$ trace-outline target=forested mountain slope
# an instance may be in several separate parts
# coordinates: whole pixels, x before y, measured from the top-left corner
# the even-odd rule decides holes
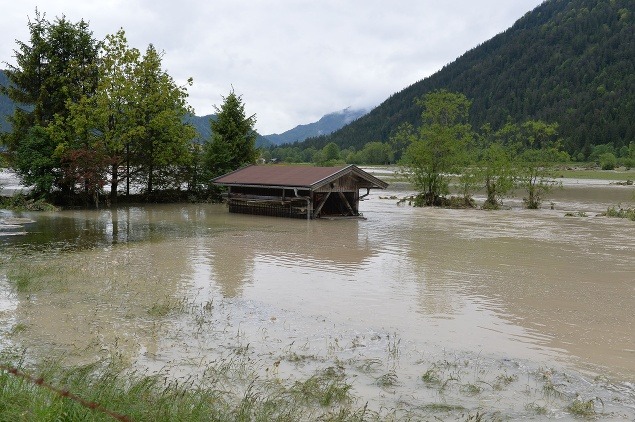
[[[371,141],[386,141],[400,124],[408,122],[418,125],[421,110],[414,104],[414,99],[434,90],[443,89],[462,93],[472,100],[471,119],[475,129],[488,122],[496,129],[510,119],[519,122],[529,119],[539,119],[558,123],[568,153],[588,153],[592,145],[611,143],[617,148],[635,141],[635,28],[635,2],[631,0],[548,0],[520,19],[509,29],[468,52],[433,75],[393,95],[370,113],[331,135],[307,140],[304,145],[320,147],[331,141],[343,148],[351,146],[358,148]]]

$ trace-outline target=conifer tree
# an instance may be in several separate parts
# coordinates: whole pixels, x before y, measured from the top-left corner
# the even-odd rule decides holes
[[[57,118],[69,116],[68,105],[94,93],[98,78],[97,68],[99,43],[94,39],[86,21],[72,23],[64,17],[58,18],[52,23],[36,10],[34,19],[28,22],[30,37],[29,42],[17,41],[18,46],[15,52],[16,65],[7,64],[8,68],[5,72],[11,84],[2,90],[17,106],[9,120],[13,131],[3,136],[3,142],[8,148],[10,164],[27,185],[33,185],[36,194],[49,193],[54,189],[71,191],[72,185],[63,174],[60,157],[56,154],[57,140],[52,139],[47,129]]]
[[[223,98],[223,103],[220,108],[215,105],[216,119],[211,120],[212,136],[204,145],[204,176],[209,180],[214,177],[218,176],[256,162],[257,152],[255,145],[257,134],[254,128],[256,121],[256,115],[246,117],[242,97],[237,95],[232,89],[229,95]]]

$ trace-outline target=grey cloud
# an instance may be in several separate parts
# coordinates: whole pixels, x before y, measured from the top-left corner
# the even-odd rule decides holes
[[[541,0],[460,0],[440,2],[429,0],[398,0],[389,3],[377,0],[322,1],[292,0],[251,1],[221,0],[210,1],[188,0],[177,2],[166,0],[105,0],[99,3],[51,0],[39,8],[50,18],[64,14],[73,21],[82,18],[89,21],[97,39],[124,27],[131,46],[144,50],[149,42],[165,52],[164,65],[175,79],[181,83],[191,76],[195,79],[188,99],[199,115],[210,114],[232,87],[243,96],[248,113],[257,113],[257,129],[263,134],[286,131],[296,125],[315,121],[325,114],[348,107],[368,107],[376,105],[392,94],[429,75],[464,52],[510,26],[514,21],[539,4]],[[36,0],[25,0],[5,6],[0,22],[0,60],[12,63],[11,51],[15,46],[14,39],[27,40],[26,16],[34,16]]]

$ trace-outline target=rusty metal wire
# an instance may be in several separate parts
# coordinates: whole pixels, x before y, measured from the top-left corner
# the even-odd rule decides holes
[[[45,382],[41,377],[37,378],[11,366],[0,364],[0,370],[5,371],[12,375],[26,380],[37,386],[45,388],[53,392],[62,397],[65,397],[78,403],[82,406],[95,411],[103,413],[112,417],[113,418],[122,422],[133,422],[128,416],[117,413],[106,408],[98,403],[89,401],[78,396],[65,389],[61,389]]]

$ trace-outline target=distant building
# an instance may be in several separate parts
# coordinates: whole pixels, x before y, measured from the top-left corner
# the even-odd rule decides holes
[[[333,167],[271,165],[263,166],[252,165],[221,176],[214,179],[212,183],[229,188],[226,197],[230,212],[285,217],[310,219],[324,217],[359,217],[359,200],[369,194],[371,188],[385,189],[388,184],[353,165]],[[360,189],[366,189],[366,193],[360,197]]]

